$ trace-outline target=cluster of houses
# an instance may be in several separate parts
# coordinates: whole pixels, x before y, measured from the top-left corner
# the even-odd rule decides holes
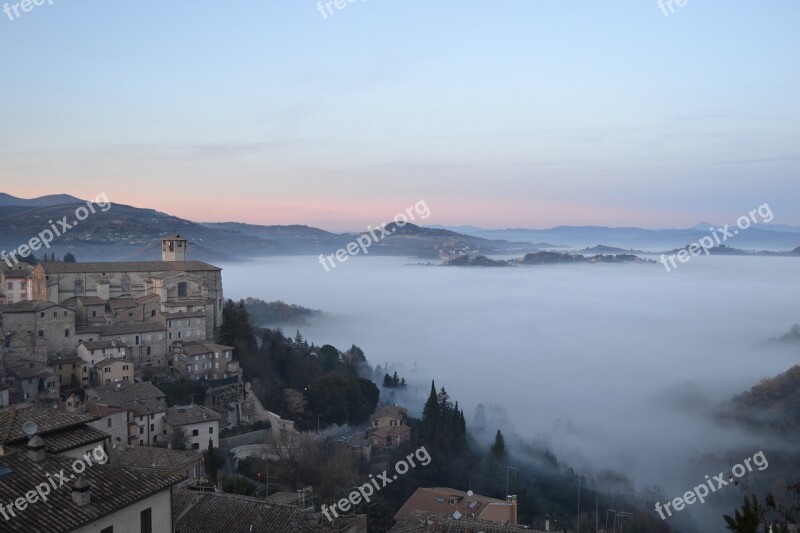
[[[0,262],[0,363],[6,392],[0,395],[0,401],[50,401],[59,398],[63,393],[95,386],[129,382],[138,377],[158,375],[180,379],[216,381],[241,379],[241,370],[233,355],[233,348],[213,343],[214,331],[221,325],[223,300],[221,269],[203,262],[186,260],[187,240],[178,234],[162,239],[162,261],[128,262],[46,262],[33,266],[22,263],[10,267]]]
[[[240,421],[241,397],[250,396],[232,348],[213,342],[222,320],[223,298],[221,268],[186,258],[188,241],[178,234],[162,239],[162,261],[137,262],[46,262],[35,265],[0,265],[0,531],[19,532],[34,531],[96,533],[304,532],[367,533],[367,516],[353,513],[330,520],[302,502],[277,500],[290,492],[259,498],[221,493],[218,487],[209,487],[204,450],[220,444],[220,432],[234,403]],[[454,512],[461,511],[459,528],[473,522],[484,531],[510,531],[516,521],[516,497],[502,501],[444,488],[419,488],[397,513],[395,531],[454,531]],[[407,410],[396,405],[377,408],[364,432],[343,441],[374,462],[387,461],[398,448],[412,440]],[[193,380],[208,384],[206,405],[167,406],[166,394],[150,381],[154,376],[166,381]],[[70,474],[38,501],[30,496],[57,471]],[[276,427],[286,430],[285,421],[260,407],[261,415],[277,418]]]

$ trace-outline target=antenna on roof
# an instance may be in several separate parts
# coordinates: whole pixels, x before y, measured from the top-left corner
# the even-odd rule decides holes
[[[38,431],[38,426],[35,422],[31,421],[26,421],[22,427],[23,432],[29,437],[32,437]]]

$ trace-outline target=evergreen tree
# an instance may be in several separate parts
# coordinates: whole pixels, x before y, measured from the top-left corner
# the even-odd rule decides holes
[[[422,421],[422,428],[424,433],[423,437],[432,441],[435,437],[437,421],[438,407],[438,401],[435,387],[435,383],[432,379],[431,391],[423,410]]]
[[[491,448],[491,452],[494,457],[499,459],[506,457],[506,448],[503,435],[499,429],[498,429],[496,434],[495,441]]]
[[[209,479],[213,485],[216,485],[218,480],[217,476],[218,474],[213,444],[213,440],[209,439],[208,449],[206,453],[206,466],[207,472]]]
[[[63,262],[76,262],[76,260],[75,256],[71,253],[66,253],[63,258]]]

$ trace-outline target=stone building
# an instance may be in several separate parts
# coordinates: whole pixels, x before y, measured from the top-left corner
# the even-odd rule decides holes
[[[34,299],[60,304],[79,298],[91,298],[91,302],[99,302],[93,298],[110,303],[119,322],[155,319],[159,313],[204,312],[207,318],[205,326],[205,338],[213,338],[215,328],[221,325],[224,300],[222,285],[221,269],[203,262],[186,260],[188,243],[185,238],[175,235],[162,239],[162,261],[128,262],[88,262],[84,263],[48,262],[38,264],[33,272],[33,287],[32,292]],[[159,305],[156,310],[153,298],[147,297],[159,296]]]

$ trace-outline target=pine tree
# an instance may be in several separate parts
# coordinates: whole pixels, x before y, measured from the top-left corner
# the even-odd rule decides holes
[[[491,448],[491,452],[494,457],[498,458],[504,458],[506,455],[506,448],[503,435],[499,429],[498,429],[496,434],[495,441]]]
[[[213,440],[209,438],[209,443],[207,452],[206,457],[206,466],[207,472],[209,479],[213,485],[217,485],[217,474],[218,476],[216,461],[213,444]]]
[[[432,379],[431,391],[423,410],[422,420],[423,436],[431,441],[435,438],[437,421],[438,407],[438,400],[435,387],[435,383]]]

